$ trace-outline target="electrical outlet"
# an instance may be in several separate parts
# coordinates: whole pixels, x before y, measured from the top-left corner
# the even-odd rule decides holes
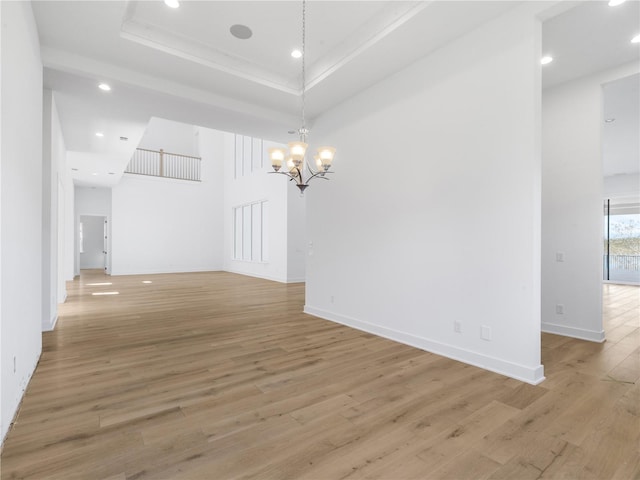
[[[462,333],[462,331],[461,322],[457,321],[454,321],[454,332],[457,333]]]
[[[562,315],[563,313],[564,315],[564,305],[562,304],[556,304],[556,314]]]
[[[490,341],[491,339],[491,327],[483,325],[481,328],[481,338],[484,340]]]
[[[333,294],[330,298],[330,303],[333,304],[334,302],[334,298]]]
[[[13,372],[15,375],[16,371],[16,356],[14,356],[13,359]]]
[[[556,252],[556,261],[559,262],[564,262],[565,260],[565,253],[563,252]]]

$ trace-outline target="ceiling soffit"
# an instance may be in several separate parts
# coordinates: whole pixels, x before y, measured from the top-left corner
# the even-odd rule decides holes
[[[259,45],[259,37],[246,49],[238,48],[238,40],[233,38],[228,31],[230,24],[220,18],[232,18],[237,6],[237,2],[216,2],[215,8],[222,11],[212,12],[212,2],[183,2],[191,8],[202,8],[200,15],[189,12],[190,23],[173,22],[160,2],[131,1],[127,4],[120,30],[120,37],[197,64],[293,95],[300,95],[300,62],[290,61],[282,54],[299,45],[301,32],[300,6],[292,2],[245,2],[251,14],[247,15],[248,23],[252,20],[257,23],[249,26],[268,37],[268,44]],[[313,26],[325,24],[333,18],[343,20],[333,22],[329,40],[322,33],[314,43],[312,34],[308,32],[306,64],[307,91],[319,84],[407,22],[431,3],[426,1],[387,1],[383,2],[318,2],[307,7],[308,12],[313,9],[307,16],[307,31],[313,31]],[[193,27],[193,18],[217,18],[210,29]],[[277,17],[277,33],[263,28],[269,17]],[[283,32],[283,24],[292,27]],[[319,16],[314,23],[312,15]],[[350,8],[355,15],[349,15]]]

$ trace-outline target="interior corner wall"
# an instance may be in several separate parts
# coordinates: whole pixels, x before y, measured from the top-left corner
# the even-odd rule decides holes
[[[0,454],[7,429],[5,426],[4,415],[2,409],[3,398],[2,377],[3,373],[2,344],[3,340],[2,329],[2,297],[3,293],[1,272],[2,272],[2,213],[3,206],[2,195],[2,148],[1,148],[3,136],[2,121],[2,116],[0,113]],[[2,36],[0,33],[0,112],[2,112],[2,96],[3,92],[2,85],[2,50]],[[0,3],[0,29],[2,24],[2,9]]]
[[[306,241],[306,197],[300,195],[297,189],[291,189],[292,185],[288,184],[287,189],[288,196],[287,207],[287,276],[288,282],[305,282],[305,267],[307,250]],[[318,188],[322,188],[324,183],[318,180],[314,182],[313,187]],[[312,194],[308,189],[306,195]]]
[[[77,274],[78,267],[76,263],[76,244],[75,205],[75,186],[69,174],[64,184],[65,193],[64,202],[64,219],[62,227],[64,230],[64,268],[63,272],[65,281],[72,281]]]
[[[65,303],[67,295],[66,281],[73,279],[74,246],[73,241],[74,189],[73,180],[67,167],[66,147],[55,99],[55,92],[52,97],[51,108],[51,155],[54,166],[54,177],[52,181],[57,183],[57,212],[53,235],[56,235],[56,249],[54,253],[57,257],[57,278],[55,283],[57,284],[56,303]]]
[[[288,195],[293,194],[297,196],[297,188],[285,181],[278,175],[267,175],[270,166],[265,164],[264,168],[257,169],[246,175],[234,179],[235,143],[235,134],[224,132],[224,190],[225,194],[224,205],[224,223],[225,227],[224,252],[224,269],[229,272],[252,276],[285,283],[289,281],[287,265],[288,255],[288,234],[287,230],[288,202]],[[233,208],[264,200],[268,201],[268,262],[253,262],[241,260],[234,258],[234,233]]]
[[[601,139],[603,116],[602,84],[639,72],[638,62],[562,84],[542,91],[542,291],[541,310],[543,331],[598,342],[605,341],[602,316],[603,242],[603,175]],[[563,313],[557,313],[557,305],[562,305]]]
[[[540,24],[532,11],[538,6],[526,2],[402,70],[318,118],[313,130],[313,140],[329,143],[337,148],[332,180],[312,189],[307,198],[307,223],[309,250],[307,257],[306,312],[534,384],[544,379],[540,356],[540,169],[539,140],[540,110]]]
[[[0,439],[4,439],[41,354],[42,286],[42,104],[43,86],[38,34],[30,2],[0,2],[0,15],[2,19],[0,60],[1,92],[2,104],[0,137],[2,141],[0,151],[2,173],[0,180],[1,281],[0,329],[1,349]]]
[[[60,208],[59,201],[65,198],[60,196],[59,188],[65,188],[60,179],[66,175],[65,162],[66,153],[59,119],[52,91],[44,88],[43,95],[43,128],[42,173],[42,207],[43,211],[42,220],[42,276],[43,280],[42,291],[42,331],[52,331],[57,320],[57,306],[60,296],[60,288],[64,289],[64,278],[59,272],[63,267],[63,258],[60,254],[60,250],[64,246],[58,242],[64,239],[60,234],[61,227],[59,223],[64,217],[59,217],[59,213],[65,210]]]
[[[222,133],[207,129],[199,129],[198,140],[202,163],[202,182],[197,182],[129,174],[125,174],[118,185],[112,189],[112,275],[118,275],[208,271],[222,270],[223,234],[222,212],[223,204],[223,186]]]

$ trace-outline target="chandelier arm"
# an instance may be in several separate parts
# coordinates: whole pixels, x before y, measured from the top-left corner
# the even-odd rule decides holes
[[[266,172],[269,174],[279,174],[287,176],[292,181],[296,179],[297,178],[293,176],[287,172],[283,172],[277,171],[279,172],[272,171],[274,172]]]
[[[313,176],[321,171],[314,171],[311,165],[308,161],[305,161],[306,166],[309,171]]]
[[[320,172],[316,173],[307,179],[307,183],[309,183],[312,179],[317,178],[321,178],[327,180],[329,180],[329,178],[327,178],[323,175],[329,173],[334,173],[332,172],[326,171],[328,172]]]

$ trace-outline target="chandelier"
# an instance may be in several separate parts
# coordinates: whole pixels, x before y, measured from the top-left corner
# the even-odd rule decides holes
[[[324,176],[330,173],[329,169],[335,155],[336,149],[330,146],[324,146],[319,148],[314,158],[315,165],[310,164],[305,158],[308,145],[306,141],[310,130],[306,127],[305,114],[306,92],[305,51],[306,29],[306,0],[302,0],[302,49],[301,53],[302,71],[302,84],[301,97],[302,101],[301,126],[297,131],[299,135],[299,141],[290,142],[287,149],[279,147],[268,148],[268,152],[274,172],[268,172],[287,176],[290,181],[294,181],[302,194],[309,185],[309,182],[315,178],[329,179]]]

